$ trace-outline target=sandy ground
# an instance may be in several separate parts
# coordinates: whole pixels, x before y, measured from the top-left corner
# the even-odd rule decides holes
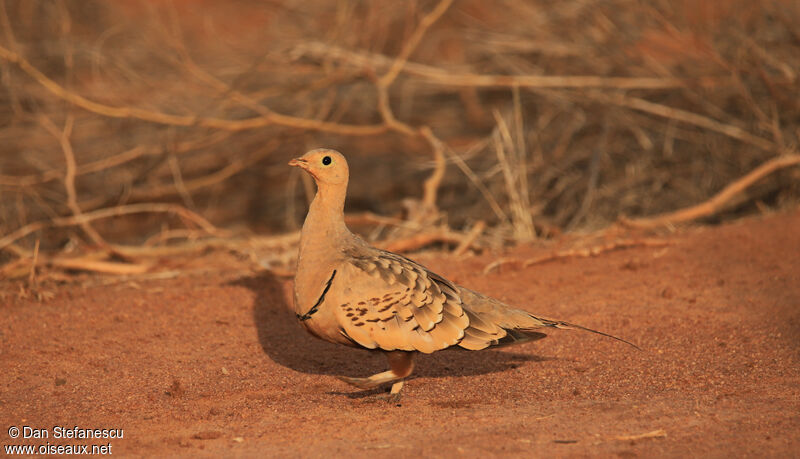
[[[111,444],[114,455],[344,456],[473,455],[596,456],[799,456],[800,447],[800,212],[791,213],[690,230],[670,236],[671,246],[633,248],[582,259],[565,259],[526,268],[505,267],[486,276],[481,270],[498,255],[460,259],[429,255],[418,259],[453,280],[543,316],[565,320],[616,334],[641,345],[641,352],[613,340],[579,331],[554,331],[547,339],[501,350],[475,352],[449,351],[419,358],[416,377],[407,384],[400,405],[388,404],[372,392],[363,393],[333,378],[335,374],[363,376],[385,369],[383,356],[323,343],[302,332],[288,308],[292,283],[265,273],[224,272],[175,279],[58,290],[55,298],[44,303],[13,301],[0,307],[0,436],[3,444]],[[56,440],[53,426],[124,429],[123,440]],[[49,439],[11,440],[6,432],[9,426],[47,428]],[[512,255],[522,257],[543,254],[543,249],[521,248]],[[663,429],[664,437],[634,438]]]

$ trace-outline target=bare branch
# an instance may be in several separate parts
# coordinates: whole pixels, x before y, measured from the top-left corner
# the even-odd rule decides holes
[[[219,230],[207,220],[201,216],[179,205],[162,203],[140,203],[101,209],[73,216],[56,218],[49,220],[33,222],[20,228],[0,239],[0,251],[12,243],[36,231],[47,228],[77,226],[95,220],[140,213],[174,213],[196,224],[210,234],[218,235],[226,232]]]
[[[39,118],[43,125],[53,136],[57,138],[65,157],[66,169],[64,180],[64,184],[67,195],[67,205],[74,216],[79,217],[82,213],[81,209],[77,201],[77,195],[75,186],[76,162],[70,139],[74,123],[74,118],[71,114],[67,116],[63,130],[60,132],[48,117],[41,115]],[[105,247],[107,244],[97,231],[87,221],[79,224],[84,231],[94,243]]]
[[[390,68],[379,80],[379,86],[384,87],[389,87],[403,69],[410,56],[419,44],[427,31],[447,10],[453,2],[453,0],[441,0],[433,10],[422,18],[417,28],[405,44],[401,52],[392,64]]]
[[[621,219],[623,225],[641,228],[649,228],[686,222],[713,215],[722,209],[734,197],[764,177],[778,170],[800,164],[800,154],[788,154],[771,159],[762,164],[744,176],[727,186],[721,191],[705,202],[686,208],[652,217],[637,219]]]
[[[286,127],[319,131],[345,135],[374,135],[387,131],[387,125],[349,125],[302,118],[271,112],[267,115],[237,120],[202,117],[195,115],[176,115],[132,107],[116,107],[95,102],[65,88],[46,76],[23,57],[0,45],[0,58],[15,64],[55,96],[91,112],[108,117],[134,119],[160,124],[178,126],[197,126],[225,130],[236,131],[260,128],[271,125],[278,125]]]
[[[603,94],[595,91],[590,93],[590,97],[596,100],[615,104],[670,119],[683,122],[717,132],[768,151],[775,149],[775,144],[768,140],[754,135],[738,127],[720,122],[704,116],[684,110],[659,104],[642,99],[620,95]]]
[[[718,87],[724,83],[721,79],[708,77],[695,79],[664,77],[615,77],[588,75],[510,75],[480,74],[465,72],[455,72],[433,66],[411,62],[404,62],[402,69],[403,73],[413,77],[421,78],[426,83],[444,86],[459,87],[498,88],[581,89],[597,88],[620,89],[626,90],[635,89],[681,89],[687,87]],[[310,56],[315,58],[335,59],[359,68],[390,67],[394,61],[382,54],[351,50],[323,43],[311,43],[300,44],[292,50],[293,57]]]

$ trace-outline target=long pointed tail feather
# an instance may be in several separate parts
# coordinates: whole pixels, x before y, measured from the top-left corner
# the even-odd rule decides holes
[[[641,351],[642,349],[638,346],[626,340],[613,335],[592,329],[579,325],[561,321],[557,321],[539,318],[534,316],[538,320],[542,322],[545,326],[562,329],[576,329],[585,331],[611,338],[629,345]]]

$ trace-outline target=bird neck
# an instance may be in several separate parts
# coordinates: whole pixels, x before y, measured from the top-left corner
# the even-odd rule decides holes
[[[331,272],[322,267],[335,265],[342,257],[341,249],[342,243],[347,244],[352,235],[345,225],[343,209],[346,187],[346,183],[342,189],[336,189],[329,186],[318,187],[318,190],[311,204],[302,229],[295,278],[295,311],[299,314],[305,314],[318,298],[323,289],[326,282],[331,276]]]
[[[310,206],[302,231],[301,250],[310,244],[318,244],[331,247],[342,238],[350,234],[344,222],[344,207],[347,183],[339,185],[328,185],[318,186],[317,192]]]

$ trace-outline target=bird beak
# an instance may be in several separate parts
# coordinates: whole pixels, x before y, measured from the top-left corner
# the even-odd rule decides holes
[[[291,166],[299,167],[303,169],[308,169],[308,165],[307,160],[306,160],[302,158],[295,158],[290,161],[289,161],[288,165]]]

